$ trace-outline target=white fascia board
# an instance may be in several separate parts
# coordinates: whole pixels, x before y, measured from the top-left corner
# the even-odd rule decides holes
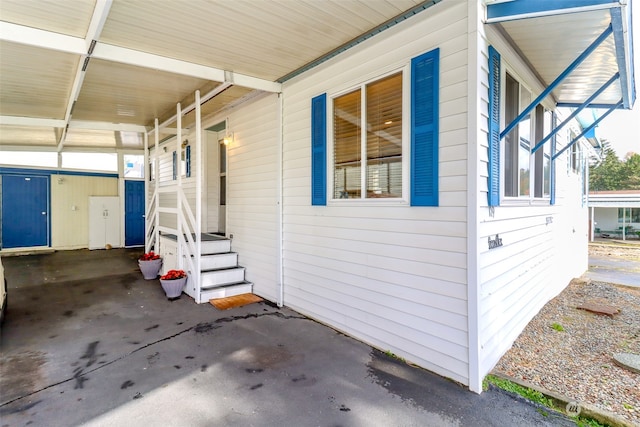
[[[87,52],[86,44],[84,39],[34,28],[19,25],[7,22],[0,21],[0,40],[29,45],[37,47],[81,55],[85,55]]]
[[[71,120],[69,124],[70,129],[102,130],[111,131],[120,131],[131,132],[146,133],[147,131],[145,126],[135,124],[117,123],[101,122],[91,121]]]
[[[0,116],[0,125],[11,125],[18,126],[39,127],[64,128],[66,124],[65,120],[59,119],[54,119],[36,118],[30,117],[8,116]]]
[[[179,74],[212,81],[225,82],[248,88],[272,92],[277,92],[281,91],[281,84],[216,68],[193,63],[112,45],[101,43],[97,43],[92,54],[92,58],[95,58],[163,71],[175,74]]]

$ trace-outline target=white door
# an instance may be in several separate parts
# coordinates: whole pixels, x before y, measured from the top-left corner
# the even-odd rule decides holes
[[[89,200],[89,249],[101,249],[106,248],[108,244],[111,247],[121,247],[120,224],[120,197],[107,197],[91,196]]]

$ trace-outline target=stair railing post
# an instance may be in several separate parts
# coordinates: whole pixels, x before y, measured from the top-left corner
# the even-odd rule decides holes
[[[196,228],[195,233],[196,253],[194,254],[195,266],[195,280],[194,284],[197,297],[197,302],[200,303],[201,263],[201,244],[202,222],[202,180],[204,175],[203,171],[202,148],[201,102],[200,93],[198,89],[195,93],[195,119],[196,123],[195,127],[196,135],[195,149],[196,155],[196,169],[195,173],[196,187]]]

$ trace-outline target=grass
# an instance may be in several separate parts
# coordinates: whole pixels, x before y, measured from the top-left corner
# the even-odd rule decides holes
[[[522,386],[511,381],[497,377],[493,375],[487,375],[483,381],[483,390],[487,391],[490,383],[501,389],[521,396],[533,402],[556,411],[562,412],[562,408],[559,408],[555,405],[553,400],[547,397],[542,393],[527,387]],[[596,420],[589,418],[580,416],[576,417],[571,417],[578,427],[608,427],[607,425],[603,424]],[[538,407],[537,411],[544,417],[548,417],[549,413]]]
[[[398,360],[404,363],[406,363],[406,360],[403,358],[395,354],[389,350],[388,350],[384,353],[389,357]]]

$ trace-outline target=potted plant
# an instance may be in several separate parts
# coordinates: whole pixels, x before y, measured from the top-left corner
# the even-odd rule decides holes
[[[144,279],[149,280],[156,279],[159,273],[160,269],[162,265],[162,260],[160,255],[156,254],[152,251],[144,254],[139,258],[138,262],[141,273],[142,272]]]
[[[160,277],[160,282],[165,293],[168,299],[172,300],[179,298],[186,283],[187,279],[186,273],[182,270],[169,270],[166,274]]]

